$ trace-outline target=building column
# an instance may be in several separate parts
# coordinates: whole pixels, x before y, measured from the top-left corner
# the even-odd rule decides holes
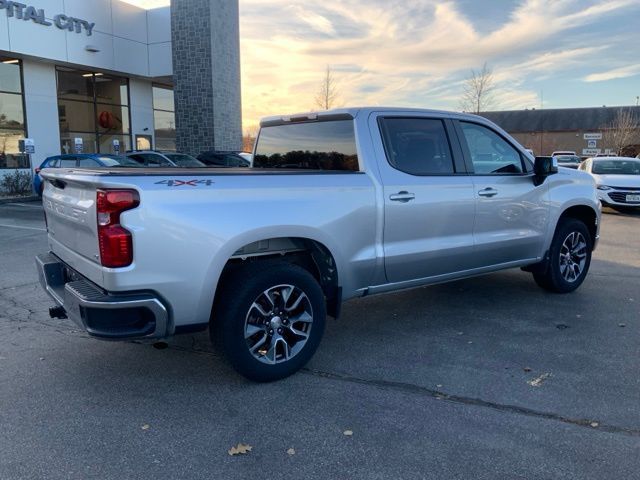
[[[171,0],[171,19],[177,147],[178,151],[195,155],[208,150],[241,150],[242,145],[238,0]]]
[[[31,155],[32,168],[37,168],[47,157],[60,154],[61,149],[60,141],[56,72],[54,65],[24,59],[23,65],[25,116],[27,127],[27,137],[35,139],[35,154]]]
[[[131,149],[137,149],[136,136],[139,135],[151,136],[152,140],[151,145],[155,145],[154,128],[153,93],[152,86],[152,82],[133,78],[129,79],[129,88],[131,120],[131,132],[132,144]],[[121,152],[124,152],[124,147]]]

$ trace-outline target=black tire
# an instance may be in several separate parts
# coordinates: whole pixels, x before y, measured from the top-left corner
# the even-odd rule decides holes
[[[540,287],[546,290],[557,293],[568,293],[577,289],[583,282],[589,270],[592,255],[593,243],[590,232],[586,226],[582,221],[571,218],[562,219],[556,230],[549,252],[549,256],[546,267],[543,271],[533,273],[534,280]],[[563,251],[563,246],[569,239],[570,235],[580,235],[585,244],[584,251],[584,263],[578,275],[574,271],[575,279],[566,279],[562,272],[571,271],[572,267],[565,266],[565,270],[562,270],[561,263],[561,256]],[[579,265],[578,261],[572,265]]]
[[[296,265],[283,262],[256,262],[256,263],[238,267],[222,279],[223,284],[217,296],[212,315],[210,333],[212,342],[222,350],[226,358],[237,372],[251,380],[259,382],[269,382],[284,378],[296,372],[308,362],[315,352],[323,336],[326,320],[326,306],[323,291],[314,277],[306,270]],[[276,313],[278,327],[281,321],[277,311],[281,307],[275,307],[268,317],[261,316],[253,306],[260,298],[265,300],[264,293],[285,285],[295,287],[291,302],[295,303],[294,295],[298,292],[303,292],[307,299],[301,302],[307,309],[311,309],[312,322],[308,324],[309,331],[304,343],[294,348],[301,348],[289,358],[269,364],[267,354],[260,355],[261,361],[251,352],[249,344],[254,337],[245,340],[245,330],[248,323],[257,328],[253,323],[256,317],[265,318],[264,322],[275,321],[272,313]],[[294,327],[295,318],[292,313],[290,325],[275,329],[284,331],[280,338],[298,338],[287,328]],[[273,326],[258,324],[265,330],[256,332],[260,340],[264,333],[265,347],[274,337],[267,334]],[[283,357],[285,349],[290,355],[294,350],[276,341],[272,351],[275,361],[279,347]],[[276,303],[282,302],[282,296],[275,294]],[[287,322],[287,311],[281,320]],[[296,325],[307,328],[307,323]]]

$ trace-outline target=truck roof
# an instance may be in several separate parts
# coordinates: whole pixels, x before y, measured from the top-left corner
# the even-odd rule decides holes
[[[401,112],[432,114],[460,118],[465,118],[483,121],[485,123],[490,123],[483,117],[469,113],[430,109],[407,107],[393,107],[366,106],[362,107],[349,107],[332,109],[324,111],[313,111],[263,117],[260,123],[261,126],[267,126],[286,123],[319,120],[324,120],[353,119],[360,115],[368,115],[373,112]]]

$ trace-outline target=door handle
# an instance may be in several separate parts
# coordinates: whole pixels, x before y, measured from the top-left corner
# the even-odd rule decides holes
[[[484,197],[492,197],[498,194],[498,192],[496,189],[489,187],[486,188],[478,192],[478,195]]]
[[[407,192],[408,191],[402,191],[395,194],[390,195],[389,199],[392,201],[398,201],[396,202],[406,203],[414,199],[415,199],[415,194]]]

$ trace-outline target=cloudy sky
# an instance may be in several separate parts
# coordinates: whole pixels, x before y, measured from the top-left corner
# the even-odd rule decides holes
[[[497,86],[495,109],[540,108],[635,104],[640,91],[640,0],[342,0],[240,0],[240,13],[244,126],[255,124],[261,116],[315,109],[314,100],[327,64],[334,72],[339,92],[338,106],[359,105],[390,105],[458,109],[465,79],[472,69],[480,69],[485,62],[492,68]],[[167,5],[168,0],[125,0],[149,7]]]

